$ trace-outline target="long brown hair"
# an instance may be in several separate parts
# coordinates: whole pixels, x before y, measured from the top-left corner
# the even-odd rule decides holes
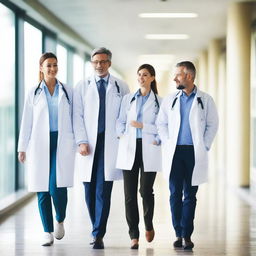
[[[147,70],[150,74],[150,75],[155,77],[155,70],[153,66],[149,64],[144,64],[142,65],[138,68],[137,73],[141,70],[143,69],[147,69]],[[158,94],[157,85],[155,78],[151,83],[151,87],[152,91],[156,94]]]
[[[47,52],[43,54],[42,55],[39,60],[39,82],[43,80],[44,79],[44,75],[43,74],[40,70],[40,68],[45,60],[49,58],[53,58],[57,60],[55,61],[58,61],[56,55],[51,52]]]

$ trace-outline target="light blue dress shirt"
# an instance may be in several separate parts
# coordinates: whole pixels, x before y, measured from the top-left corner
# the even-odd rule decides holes
[[[195,87],[191,94],[188,97],[185,92],[182,91],[182,95],[180,97],[180,112],[181,120],[179,132],[178,136],[177,145],[193,145],[193,141],[192,138],[190,125],[189,120],[189,116],[192,104],[196,94],[196,87]]]
[[[137,121],[143,123],[143,106],[149,97],[150,93],[144,96],[142,96],[140,90],[139,90],[135,93],[134,97],[136,98],[136,109],[137,117]],[[140,128],[136,128],[136,137],[138,138],[142,138],[142,129]]]
[[[56,83],[53,95],[51,95],[44,81],[43,82],[43,87],[46,95],[48,106],[49,115],[49,119],[50,131],[58,131],[58,101],[59,91],[59,87],[58,83]]]
[[[98,76],[95,75],[95,79],[98,89],[100,85],[100,80],[103,79],[105,83],[104,83],[106,91],[107,89],[109,79],[109,75],[106,76],[102,78]]]

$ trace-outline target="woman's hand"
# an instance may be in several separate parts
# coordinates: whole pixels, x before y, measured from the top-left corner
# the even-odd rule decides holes
[[[130,123],[131,126],[137,128],[141,128],[142,130],[143,126],[143,123],[135,121],[136,120],[132,120]]]
[[[85,143],[81,143],[79,146],[79,152],[82,156],[86,156],[90,154],[90,151],[89,144]]]
[[[18,152],[18,159],[20,163],[24,163],[26,159],[26,152]]]

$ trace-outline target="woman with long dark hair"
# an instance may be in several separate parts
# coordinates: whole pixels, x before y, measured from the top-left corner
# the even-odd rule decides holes
[[[28,182],[28,191],[37,192],[39,210],[44,230],[43,246],[49,246],[53,244],[55,235],[55,239],[62,239],[65,233],[64,226],[64,222],[66,214],[67,198],[67,188],[73,185],[74,158],[75,154],[75,145],[72,124],[72,88],[64,85],[56,79],[58,68],[57,57],[52,53],[44,53],[39,60],[40,80],[38,85],[31,89],[28,94],[24,107],[19,138],[18,149],[18,158],[21,163],[26,162]],[[54,235],[52,208],[52,201],[54,206],[56,214],[56,222]]]
[[[143,213],[146,231],[145,232],[146,239],[149,243],[153,240],[155,233],[153,225],[154,199],[153,186],[157,171],[161,171],[161,147],[155,123],[158,113],[161,99],[158,95],[155,77],[155,72],[154,67],[148,64],[143,64],[138,68],[137,75],[140,89],[135,93],[127,94],[123,99],[117,124],[117,133],[120,138],[117,160],[117,168],[122,169],[123,171],[124,185],[125,201],[126,217],[129,228],[129,233],[131,240],[131,249],[138,249],[139,245],[139,214],[137,198],[138,182],[140,174],[140,193],[143,203]]]

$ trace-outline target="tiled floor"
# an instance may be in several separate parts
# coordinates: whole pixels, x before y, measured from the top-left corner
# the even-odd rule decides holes
[[[42,229],[39,217],[36,198],[31,201],[23,208],[0,224],[0,256],[11,256],[15,255],[34,256],[78,256],[82,255],[107,256],[125,256],[129,255],[150,256],[154,255],[161,256],[171,255],[218,256],[222,255],[235,256],[251,256],[256,255],[256,211],[238,198],[233,191],[225,189],[225,185],[218,180],[214,180],[210,183],[205,185],[201,185],[198,194],[198,204],[196,214],[195,229],[193,237],[195,244],[194,250],[186,253],[182,250],[173,250],[172,243],[175,237],[171,224],[171,218],[169,208],[167,183],[159,175],[155,185],[156,202],[154,222],[156,233],[155,240],[151,243],[147,243],[144,237],[144,231],[143,220],[141,219],[141,229],[140,247],[138,251],[130,250],[130,245],[124,213],[123,191],[122,182],[116,182],[113,189],[112,204],[108,226],[108,230],[104,240],[105,244],[105,250],[92,250],[89,244],[91,240],[90,233],[91,228],[87,211],[84,201],[82,186],[79,182],[74,188],[69,190],[69,199],[66,223],[66,236],[60,241],[55,241],[54,245],[50,247],[44,247],[40,246],[41,240]]]

